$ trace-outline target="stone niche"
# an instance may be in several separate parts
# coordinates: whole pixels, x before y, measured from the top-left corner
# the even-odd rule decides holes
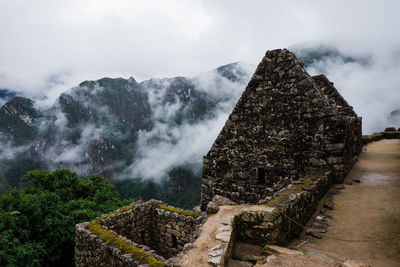
[[[294,54],[284,48],[267,52],[210,150],[203,159],[202,200],[201,205],[203,211],[214,195],[221,195],[239,203],[250,203],[254,204],[284,188],[294,180],[308,176],[323,169],[331,170],[335,181],[341,181],[347,173],[361,151],[362,142],[361,133],[361,120],[328,79],[322,75],[311,77],[303,67],[303,63],[298,60]]]
[[[78,224],[76,234],[75,260],[76,266],[143,266],[140,264],[148,264],[151,266],[170,266],[167,260],[173,261],[173,258],[182,251],[185,244],[193,242],[195,238],[196,231],[203,217],[195,212],[182,210],[168,206],[159,201],[152,200],[147,202],[136,202],[111,214],[105,214],[89,223]]]

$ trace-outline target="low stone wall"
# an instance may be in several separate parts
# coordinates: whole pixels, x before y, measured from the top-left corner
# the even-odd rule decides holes
[[[144,245],[157,249],[153,246],[156,245],[152,237],[154,221],[153,216],[153,211],[160,203],[156,201],[143,202],[145,203],[138,202],[134,203],[131,208],[124,212],[120,213],[116,212],[106,215],[101,216],[99,219],[102,225],[107,228],[116,232],[120,235],[123,236],[136,243]]]
[[[187,216],[167,210],[160,208],[156,208],[154,215],[156,224],[153,231],[154,237],[154,241],[158,246],[158,252],[165,257],[169,258],[173,256],[182,251],[184,245],[192,240],[195,232],[198,225],[198,221],[193,216]]]
[[[302,232],[303,228],[289,219],[291,218],[304,226],[317,209],[319,202],[323,197],[331,185],[331,174],[328,170],[327,172],[302,179],[277,194],[270,200],[265,203],[265,209],[244,208],[242,212],[238,217],[236,228],[237,230],[237,238],[244,241],[259,244],[273,244],[284,245]]]
[[[89,223],[84,223],[76,225],[76,235],[75,260],[76,266],[138,266],[141,264],[147,264],[150,266],[171,266],[167,262],[174,262],[173,257],[183,250],[185,245],[194,241],[198,234],[196,231],[204,216],[195,212],[183,210],[168,206],[159,201],[152,200],[147,202],[137,202],[112,213],[103,215]]]
[[[362,137],[362,141],[363,145],[365,145],[369,143],[385,139],[400,139],[400,127],[397,131],[395,127],[388,127],[390,128],[386,128],[384,132],[380,132],[369,135],[363,135]]]
[[[142,266],[143,262],[145,262],[151,266],[155,266],[159,267],[164,266],[165,259],[159,256],[148,247],[138,244],[124,237],[117,234],[114,231],[108,230],[121,241],[121,246],[131,246],[132,248],[136,248],[136,257],[123,249],[111,245],[94,234],[89,229],[89,223],[87,222],[76,225],[75,248],[75,266],[85,266],[89,267],[96,266]]]

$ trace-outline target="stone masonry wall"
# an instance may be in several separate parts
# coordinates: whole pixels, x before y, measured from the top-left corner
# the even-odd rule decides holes
[[[380,132],[369,135],[363,135],[362,137],[362,141],[364,145],[365,145],[372,142],[378,141],[384,139],[400,139],[400,128],[397,129],[393,127],[388,127],[390,128],[386,128],[384,132]]]
[[[78,267],[109,266],[141,266],[142,262],[139,260],[132,257],[131,255],[116,247],[111,246],[103,240],[99,239],[97,235],[88,230],[89,223],[76,224],[75,247],[75,265]],[[136,243],[122,236],[118,236],[120,239],[133,246],[141,249],[149,255],[151,255],[162,262],[165,260],[152,251],[147,247]],[[157,266],[163,266],[162,264]]]
[[[352,109],[344,105],[337,90],[331,85],[327,91],[328,97],[309,74],[304,70],[303,65],[292,52],[284,49],[267,52],[212,147],[203,160],[202,199],[201,206],[203,210],[214,195],[221,195],[239,203],[257,203],[289,185],[292,181],[312,174],[325,167],[331,168],[338,180],[342,179],[358,155],[361,148],[361,120],[354,116]]]
[[[140,264],[150,264],[150,266],[163,266],[166,260],[173,257],[183,250],[184,245],[189,242],[193,242],[196,230],[203,217],[196,212],[186,211],[168,206],[159,201],[152,200],[147,202],[137,202],[132,204],[113,213],[103,215],[91,222],[77,225],[75,255],[76,253],[76,266],[136,266]]]
[[[148,246],[154,249],[158,248],[158,244],[154,242],[153,234],[153,227],[155,223],[153,212],[156,207],[159,203],[155,201],[143,202],[145,203],[138,202],[129,210],[125,212],[116,214],[112,216],[108,216],[103,219],[100,218],[102,225],[110,229],[136,243]]]
[[[347,124],[345,128],[348,132],[344,136],[344,146],[339,155],[328,160],[328,164],[333,164],[332,166],[336,171],[336,175],[335,179],[339,182],[342,181],[345,176],[351,168],[361,151],[362,145],[362,118],[357,116],[353,109],[341,95],[338,90],[334,87],[334,83],[330,82],[325,75],[321,74],[322,75],[312,76],[313,79],[328,99],[331,105],[337,109],[340,114],[345,118]]]
[[[176,213],[160,208],[155,208],[154,213],[156,226],[155,224],[153,232],[154,238],[154,242],[158,244],[157,251],[166,258],[169,258],[177,254],[182,250],[184,245],[190,241],[191,241],[198,225],[198,221],[194,217]]]
[[[266,243],[271,244],[285,245],[304,230],[303,228],[289,219],[288,217],[305,226],[309,219],[317,209],[320,200],[325,194],[332,183],[331,171],[328,171],[305,178],[300,179],[297,183],[291,185],[275,195],[273,198],[265,203],[265,209],[262,211],[255,211],[250,208],[244,209],[238,217],[236,228],[237,228],[237,237],[245,241],[260,244]]]

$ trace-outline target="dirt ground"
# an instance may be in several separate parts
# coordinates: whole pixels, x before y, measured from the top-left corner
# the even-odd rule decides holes
[[[368,144],[366,151],[362,152],[358,161],[345,179],[345,183],[353,182],[351,185],[346,185],[342,193],[334,197],[335,208],[327,213],[334,218],[328,221],[332,228],[320,239],[312,239],[310,243],[304,245],[300,248],[305,254],[316,251],[337,259],[344,260],[348,259],[374,266],[400,266],[400,219],[400,140],[384,140]],[[363,240],[380,239],[397,235],[399,237],[378,241],[360,242],[339,241],[328,237],[356,240]],[[360,183],[352,181],[359,179]]]
[[[190,250],[186,256],[183,262],[182,266],[201,266],[208,262],[208,253],[209,249],[222,243],[215,239],[218,227],[222,226],[221,222],[228,221],[232,219],[235,215],[239,214],[242,208],[239,206],[222,206],[217,214],[208,215],[207,220],[203,227],[201,234],[194,243],[195,249]]]

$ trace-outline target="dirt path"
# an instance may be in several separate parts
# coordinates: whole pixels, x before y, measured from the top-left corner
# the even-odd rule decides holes
[[[335,209],[326,213],[334,218],[328,222],[333,227],[320,239],[312,239],[311,243],[305,245],[300,249],[307,253],[318,251],[326,255],[343,261],[349,259],[374,266],[400,266],[400,237],[383,241],[365,242],[349,242],[330,239],[328,236],[339,238],[356,240],[377,239],[396,235],[400,235],[400,140],[384,140],[369,144],[366,151],[362,152],[358,161],[345,179],[345,183],[352,182],[352,185],[345,185],[344,193],[334,196]],[[360,179],[360,183],[353,182]]]
[[[225,242],[217,238],[218,234],[221,233],[221,228],[224,228],[228,226],[231,227],[231,223],[234,216],[240,214],[243,209],[262,210],[266,207],[254,205],[245,206],[237,205],[226,205],[221,207],[220,205],[218,213],[214,214],[209,214],[207,220],[204,224],[200,235],[193,244],[194,248],[189,251],[185,256],[181,262],[182,266],[188,267],[195,266],[213,266],[207,263],[209,259],[209,252],[214,248],[219,246]]]
[[[209,250],[213,247],[221,244],[221,242],[215,239],[217,232],[218,228],[229,222],[233,217],[241,212],[242,207],[238,206],[221,206],[219,212],[215,214],[209,215],[206,222],[203,226],[201,234],[194,243],[195,248],[189,251],[182,262],[182,266],[212,266],[207,264],[208,260],[208,254]]]

